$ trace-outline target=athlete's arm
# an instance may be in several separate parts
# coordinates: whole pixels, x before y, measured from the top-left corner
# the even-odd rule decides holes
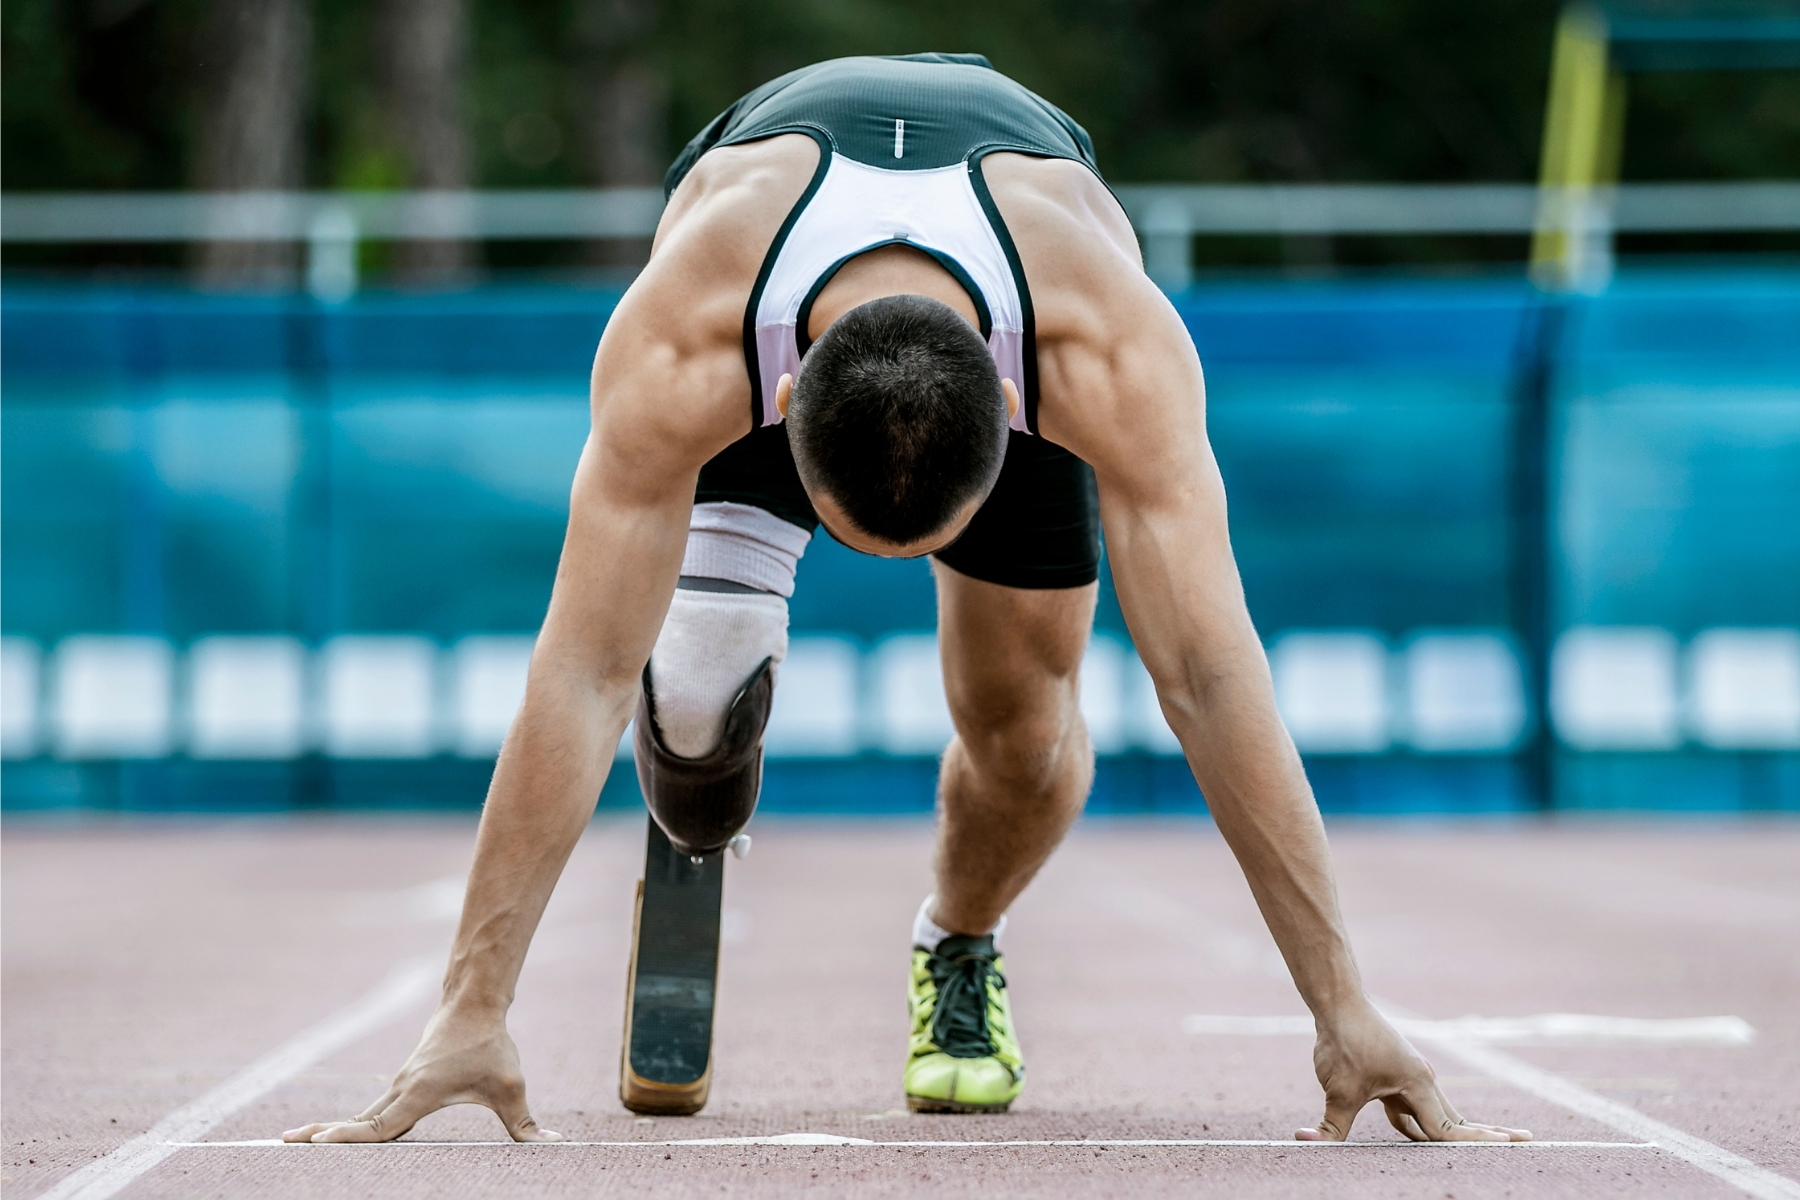
[[[636,702],[640,679],[677,583],[699,466],[746,430],[748,397],[740,340],[742,291],[695,285],[676,253],[648,269],[620,304],[601,339],[592,376],[592,427],[575,476],[568,529],[547,615],[534,650],[524,702],[501,751],[480,824],[471,873],[438,1009],[412,1055],[381,1099],[350,1120],[312,1124],[283,1134],[290,1141],[380,1141],[402,1136],[423,1116],[450,1104],[480,1103],[494,1110],[517,1141],[552,1140],[558,1136],[538,1129],[525,1103],[524,1077],[505,1020],[528,946],[568,856],[589,820]]]
[[[1016,188],[1000,200],[1039,302],[1040,423],[1046,435],[1088,460],[1096,471],[1109,559],[1127,624],[1218,827],[1232,849],[1318,1029],[1314,1063],[1327,1097],[1323,1120],[1296,1136],[1342,1140],[1367,1102],[1381,1099],[1394,1126],[1410,1138],[1434,1140],[1510,1140],[1528,1134],[1464,1121],[1437,1087],[1430,1067],[1375,1010],[1363,988],[1339,908],[1325,833],[1297,752],[1278,715],[1265,656],[1247,611],[1229,542],[1223,485],[1205,433],[1203,376],[1195,349],[1172,305],[1143,275],[1130,231],[1107,196],[1059,166],[1042,189]]]

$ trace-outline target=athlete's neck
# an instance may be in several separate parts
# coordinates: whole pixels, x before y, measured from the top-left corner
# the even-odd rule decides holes
[[[840,268],[815,299],[809,315],[807,336],[816,341],[834,321],[853,309],[873,300],[894,295],[923,295],[945,303],[963,315],[973,325],[979,326],[979,317],[970,296],[954,276],[929,255],[905,245],[887,245],[857,256]]]

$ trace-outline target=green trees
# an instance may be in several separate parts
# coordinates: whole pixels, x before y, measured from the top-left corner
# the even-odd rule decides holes
[[[223,99],[218,14],[242,9],[289,30],[286,53],[251,71],[264,110],[294,112],[291,155],[272,134],[239,145],[298,166],[251,175],[313,187],[538,186],[652,182],[680,143],[741,91],[796,65],[841,54],[972,49],[1065,107],[1091,129],[1109,177],[1130,180],[1529,180],[1534,178],[1555,0],[988,0],[492,0],[89,0],[10,0],[0,11],[4,39],[3,172],[7,189],[231,186],[218,165],[223,125],[244,121],[244,104]],[[1794,72],[1646,76],[1636,85],[1625,155],[1626,179],[1784,176],[1800,161],[1800,80]]]

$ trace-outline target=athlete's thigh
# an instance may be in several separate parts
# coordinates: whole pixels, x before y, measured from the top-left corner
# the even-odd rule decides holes
[[[933,564],[938,593],[939,631],[946,695],[959,731],[967,737],[979,730],[995,731],[1024,722],[1052,720],[1078,699],[1078,672],[1094,617],[1098,583],[1066,588],[1015,588],[975,579],[939,562]]]

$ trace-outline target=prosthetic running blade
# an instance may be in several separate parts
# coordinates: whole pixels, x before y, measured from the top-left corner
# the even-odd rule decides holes
[[[719,942],[724,853],[716,852],[694,859],[677,851],[655,819],[649,819],[644,879],[639,884],[625,1016],[620,1091],[621,1103],[632,1112],[655,1115],[690,1115],[706,1104],[710,1091],[712,1031]]]

